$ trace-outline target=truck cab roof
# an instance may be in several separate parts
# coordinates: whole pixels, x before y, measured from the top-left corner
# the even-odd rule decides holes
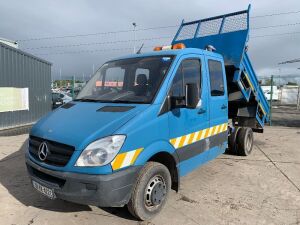
[[[155,51],[147,52],[139,54],[132,54],[116,58],[111,61],[130,58],[145,57],[158,56],[165,55],[174,55],[179,56],[187,54],[195,54],[212,56],[216,58],[218,58],[223,59],[222,55],[215,52],[213,52],[197,48],[183,48],[185,49],[167,50]]]

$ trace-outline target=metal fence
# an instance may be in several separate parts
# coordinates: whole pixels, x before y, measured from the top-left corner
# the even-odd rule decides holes
[[[270,106],[270,124],[274,125],[293,126],[300,127],[300,75],[276,75],[272,76],[264,77],[259,77],[260,82],[266,98],[269,102]]]

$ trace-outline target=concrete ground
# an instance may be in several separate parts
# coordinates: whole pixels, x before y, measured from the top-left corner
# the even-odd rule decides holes
[[[300,128],[267,127],[264,134],[257,134],[255,138],[255,145],[252,155],[246,158],[228,155],[222,155],[183,178],[181,184],[181,189],[179,193],[172,192],[168,202],[162,213],[149,222],[138,222],[128,212],[126,208],[102,208],[79,205],[58,200],[50,200],[34,191],[27,176],[24,161],[24,151],[26,147],[27,135],[7,137],[0,137],[0,223],[5,225],[20,224],[28,225],[35,224],[53,224],[57,225],[64,224],[120,224],[124,225],[131,224],[186,224],[300,224]]]
[[[272,108],[272,125],[278,126],[293,127],[300,127],[300,110],[297,110],[297,106],[295,105],[279,105],[279,103],[274,103],[273,107]]]

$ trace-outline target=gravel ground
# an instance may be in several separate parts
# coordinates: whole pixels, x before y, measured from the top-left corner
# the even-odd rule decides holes
[[[228,155],[222,155],[181,179],[181,188],[179,193],[172,192],[168,202],[162,213],[151,221],[145,222],[136,221],[128,212],[126,208],[101,208],[70,203],[59,200],[50,200],[34,191],[27,176],[24,161],[24,152],[28,135],[23,135],[8,137],[0,137],[0,224],[22,224],[26,225],[37,224],[53,224],[57,225],[72,224],[120,224],[124,225],[131,224],[218,224],[300,224],[300,128],[266,127],[264,134],[256,134],[255,139],[255,144],[253,152],[248,158]]]

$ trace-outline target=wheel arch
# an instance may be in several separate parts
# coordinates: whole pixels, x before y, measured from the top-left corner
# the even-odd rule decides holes
[[[161,151],[152,156],[148,161],[151,161],[160,163],[167,167],[170,173],[171,177],[171,181],[172,183],[171,188],[177,192],[179,191],[180,182],[180,178],[178,168],[177,166],[178,162],[175,158],[174,156],[167,152]]]
[[[158,162],[166,166],[168,169],[171,175],[172,181],[172,189],[176,191],[180,190],[179,189],[180,181],[180,175],[178,166],[177,166],[179,162],[179,159],[173,147],[169,142],[163,141],[159,141],[154,143],[153,143],[144,149],[138,157],[135,163],[135,165],[144,165],[148,162],[151,161]]]

